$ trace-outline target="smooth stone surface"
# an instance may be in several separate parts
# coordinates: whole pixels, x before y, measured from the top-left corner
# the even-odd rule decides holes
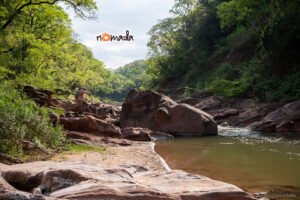
[[[21,181],[18,186],[21,188],[25,186],[31,185],[32,189],[37,187],[44,188],[43,194],[54,198],[63,199],[133,199],[195,199],[204,200],[208,199],[225,200],[247,200],[252,199],[249,195],[236,186],[222,182],[213,180],[203,176],[190,174],[180,170],[162,171],[149,171],[141,166],[121,166],[117,168],[104,168],[100,166],[76,162],[58,162],[47,161],[43,162],[36,162],[2,167],[0,171],[3,177],[10,183],[16,184],[16,181]],[[18,177],[16,180],[16,173]]]

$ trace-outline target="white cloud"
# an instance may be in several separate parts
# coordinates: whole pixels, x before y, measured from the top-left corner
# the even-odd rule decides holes
[[[171,8],[175,0],[97,0],[97,4],[99,9],[97,13],[97,18],[93,20],[83,20],[79,18],[75,18],[72,9],[67,9],[67,12],[70,16],[72,20],[72,28],[79,36],[79,41],[80,41],[92,49],[94,56],[105,63],[108,68],[115,68],[136,60],[145,58],[147,51],[147,44],[149,37],[147,34],[151,27],[157,23],[159,19],[162,19],[169,16],[168,12]],[[129,41],[116,42],[100,42],[96,40],[96,36],[105,32],[115,35],[125,35],[125,30],[129,30],[134,37],[134,41],[128,42]]]

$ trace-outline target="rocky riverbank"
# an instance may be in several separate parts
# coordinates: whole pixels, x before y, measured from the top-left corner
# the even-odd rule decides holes
[[[190,174],[180,170],[170,170],[160,156],[155,153],[151,140],[160,138],[169,139],[178,134],[186,132],[193,135],[217,134],[216,125],[211,116],[193,107],[176,103],[167,97],[158,93],[145,93],[138,91],[133,91],[125,101],[125,109],[128,117],[124,120],[124,112],[122,117],[121,109],[117,106],[100,103],[63,101],[53,97],[51,91],[41,90],[28,86],[23,89],[28,96],[34,99],[38,105],[63,109],[65,114],[49,113],[53,124],[62,124],[66,130],[66,134],[74,143],[105,147],[108,149],[103,153],[90,152],[67,155],[55,155],[51,161],[42,161],[11,165],[0,164],[0,199],[129,199],[208,199],[233,200],[254,199],[251,196],[236,186],[198,175]],[[179,119],[189,120],[189,124],[180,123]],[[136,122],[129,126],[123,124],[132,123],[135,118]],[[201,124],[194,124],[196,121]],[[147,99],[152,101],[143,101]]]
[[[300,134],[300,100],[287,103],[280,102],[268,103],[259,102],[249,98],[226,98],[222,96],[216,95],[206,92],[198,92],[200,93],[187,98],[177,98],[177,103],[185,103],[200,109],[212,115],[215,121],[223,126],[242,127],[246,127],[252,130],[267,133],[274,133],[274,132],[299,136]]]
[[[83,154],[67,155],[63,158],[58,156],[54,157],[52,161],[43,161],[9,166],[1,164],[0,169],[2,177],[0,181],[0,199],[107,199],[208,199],[237,200],[252,199],[249,195],[236,186],[226,183],[210,179],[206,177],[187,173],[180,170],[171,170],[165,167],[161,159],[153,150],[152,143],[138,142],[133,142],[131,146],[116,147],[108,148],[109,153],[99,154],[92,152]]]

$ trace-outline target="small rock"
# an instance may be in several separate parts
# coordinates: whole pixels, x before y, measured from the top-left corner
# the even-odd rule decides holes
[[[121,129],[122,134],[122,138],[135,141],[151,141],[151,139],[150,135],[151,131],[149,129],[143,128],[126,127]]]

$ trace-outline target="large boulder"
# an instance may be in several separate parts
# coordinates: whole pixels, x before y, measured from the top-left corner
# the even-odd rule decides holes
[[[153,91],[148,91],[130,90],[123,104],[120,121],[121,128],[130,127],[138,127],[147,128],[154,131],[169,133],[175,135],[217,135],[217,125],[211,116],[201,110],[186,104],[178,104],[167,96]]]
[[[122,166],[115,168],[106,168],[96,165],[87,164],[80,162],[53,162],[48,161],[44,162],[35,162],[18,165],[9,166],[0,168],[0,172],[7,182],[14,185],[17,189],[22,190],[29,196],[29,192],[33,192],[42,194],[48,197],[59,199],[75,199],[79,200],[88,199],[110,199],[114,200],[137,199],[153,200],[160,199],[168,200],[183,199],[193,199],[206,200],[210,199],[221,200],[248,200],[253,199],[249,195],[239,188],[230,184],[210,179],[206,177],[187,173],[179,170],[163,171],[148,171],[148,169],[142,166]],[[45,199],[41,195],[39,199]],[[33,198],[21,198],[24,199],[35,199]],[[0,200],[1,198],[1,189],[0,191]]]

